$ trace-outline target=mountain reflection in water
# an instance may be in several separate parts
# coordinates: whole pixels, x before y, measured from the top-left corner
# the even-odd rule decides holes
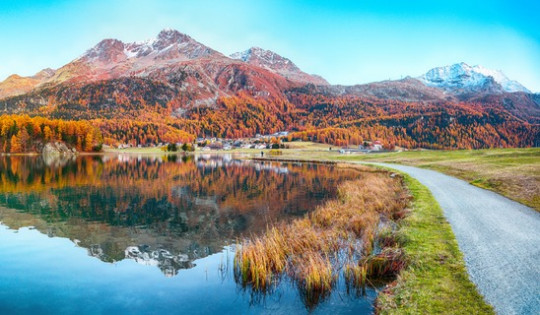
[[[236,159],[226,156],[196,156],[183,159],[175,156],[147,157],[128,155],[106,155],[102,156],[82,156],[60,164],[46,163],[39,157],[0,157],[0,221],[12,230],[30,226],[51,237],[63,237],[88,250],[88,254],[105,262],[113,262],[129,259],[148,266],[156,266],[168,277],[175,276],[179,270],[194,267],[193,261],[221,251],[224,246],[234,244],[238,239],[253,233],[261,233],[270,224],[304,215],[326,199],[336,197],[338,182],[358,176],[333,166],[325,165],[258,162]]]

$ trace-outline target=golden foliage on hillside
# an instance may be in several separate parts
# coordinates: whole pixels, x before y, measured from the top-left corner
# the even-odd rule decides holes
[[[380,140],[385,147],[428,148],[439,149],[513,147],[526,147],[538,145],[540,126],[534,110],[528,105],[518,106],[518,100],[510,101],[488,98],[481,101],[451,101],[443,100],[424,102],[374,98],[349,95],[339,95],[313,90],[307,87],[284,91],[281,98],[271,98],[240,91],[226,96],[201,99],[201,95],[188,94],[162,82],[139,78],[125,78],[77,86],[59,86],[2,100],[0,104],[9,112],[17,113],[22,112],[54,118],[94,121],[101,129],[107,144],[117,144],[146,145],[170,142],[191,142],[196,137],[240,138],[283,131],[299,132],[293,137],[342,146],[360,144],[364,141]]]

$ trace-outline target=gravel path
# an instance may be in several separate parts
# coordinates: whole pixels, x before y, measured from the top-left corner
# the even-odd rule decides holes
[[[396,169],[407,173],[418,180],[430,190],[440,205],[456,236],[460,249],[463,253],[470,278],[477,286],[480,292],[495,309],[498,314],[540,314],[540,214],[532,209],[493,192],[476,187],[462,180],[433,171],[414,167],[393,164],[371,163]]]

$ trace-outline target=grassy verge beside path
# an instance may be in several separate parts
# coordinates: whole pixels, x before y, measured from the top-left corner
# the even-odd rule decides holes
[[[492,307],[486,303],[473,284],[469,279],[461,252],[459,250],[457,242],[449,224],[444,217],[441,209],[428,189],[410,176],[403,174],[405,182],[413,196],[412,211],[401,223],[398,233],[403,240],[402,246],[409,260],[409,266],[401,272],[397,280],[383,292],[379,296],[377,300],[377,308],[380,314],[494,314]]]

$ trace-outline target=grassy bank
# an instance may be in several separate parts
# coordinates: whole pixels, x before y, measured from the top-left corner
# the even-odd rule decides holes
[[[450,226],[444,217],[441,209],[427,188],[411,177],[404,175],[405,182],[413,196],[412,211],[401,223],[397,234],[402,243],[402,247],[408,258],[409,264],[400,274],[397,280],[378,296],[377,309],[382,314],[494,314],[493,309],[484,300],[468,277],[462,256]]]
[[[464,261],[450,226],[444,217],[441,209],[427,188],[411,177],[403,175],[404,184],[412,196],[412,202],[408,202],[400,185],[396,187],[396,178],[376,172],[358,180],[345,183],[341,186],[339,200],[331,201],[315,210],[312,214],[291,224],[268,229],[265,235],[247,240],[242,246],[236,257],[237,278],[243,285],[262,292],[269,290],[285,275],[291,276],[297,283],[307,305],[315,304],[333,289],[339,276],[343,275],[347,286],[358,289],[370,282],[391,275],[399,275],[379,295],[376,304],[377,311],[382,314],[494,314],[493,309],[484,300],[468,277]],[[381,214],[398,225],[378,226]],[[336,261],[338,255],[345,260]],[[381,250],[376,252],[371,250],[377,247]],[[407,204],[409,210],[403,210]]]

